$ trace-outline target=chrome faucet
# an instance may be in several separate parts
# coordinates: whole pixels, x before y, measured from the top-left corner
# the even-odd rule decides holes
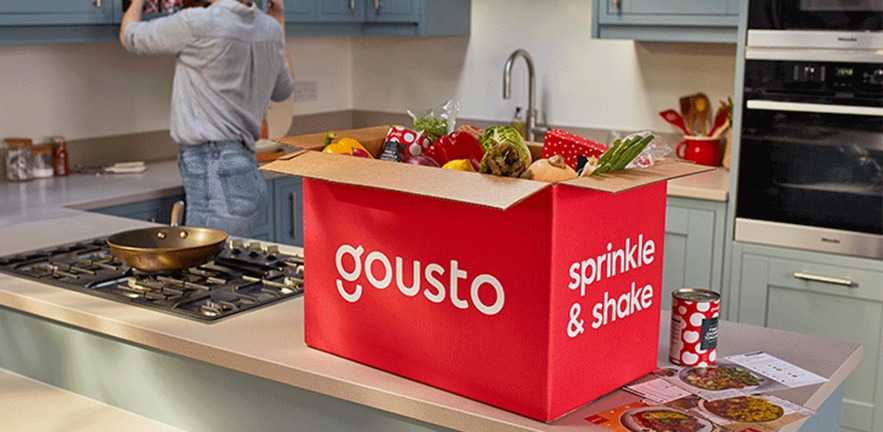
[[[537,113],[535,107],[535,91],[536,83],[534,65],[531,57],[528,52],[523,49],[518,49],[511,54],[507,60],[504,67],[503,82],[503,98],[508,100],[511,96],[511,72],[513,64],[519,56],[524,58],[528,68],[529,85],[527,117],[526,120],[526,135],[525,139],[532,142],[535,138],[534,133],[537,121]]]

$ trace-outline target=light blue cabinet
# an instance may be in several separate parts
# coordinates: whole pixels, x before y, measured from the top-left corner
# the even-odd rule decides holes
[[[273,202],[274,206],[274,242],[302,247],[304,238],[302,216],[303,199],[302,194],[302,177],[282,177],[274,180]]]
[[[284,0],[285,19],[286,23],[312,22],[316,21],[317,15],[316,0]]]
[[[737,34],[739,7],[738,0],[706,0],[702,1],[682,0],[593,0],[593,37],[605,39],[628,39],[642,41],[736,43]]]
[[[742,322],[859,343],[863,345],[863,356],[860,364],[845,382],[841,425],[843,431],[856,431],[869,432],[883,430],[883,343],[883,261],[736,243],[734,249],[730,284],[739,291],[732,298],[738,305],[738,320]]]
[[[171,196],[150,200],[101,208],[92,211],[99,213],[139,220],[159,223],[164,224],[170,224],[171,220],[171,212],[173,204],[177,201],[184,201],[184,196],[182,192]]]
[[[0,2],[0,25],[7,26],[52,25],[101,24],[112,23],[114,18],[114,1],[120,0],[32,0],[14,1],[8,0]]]
[[[285,0],[286,36],[363,35],[434,36],[469,35],[471,22],[471,0]],[[122,0],[32,0],[28,1],[7,1],[0,3],[0,45],[16,45],[46,43],[90,42],[105,42],[118,40],[119,26],[125,11]],[[142,19],[152,19],[165,14],[145,14]],[[255,0],[259,7],[266,9],[267,0]]]
[[[671,303],[671,291],[683,288],[709,289],[718,292],[722,292],[722,278],[724,257],[726,202],[712,201],[675,197],[669,197],[667,202],[664,253],[664,262],[662,292],[662,308],[670,311]]]
[[[303,247],[302,202],[302,182],[300,177],[279,177],[267,179],[268,203],[259,211],[257,223],[251,238],[267,241]],[[184,200],[184,195],[179,193],[167,197],[95,209],[91,211],[99,213],[164,224],[170,224],[171,208],[175,201]]]

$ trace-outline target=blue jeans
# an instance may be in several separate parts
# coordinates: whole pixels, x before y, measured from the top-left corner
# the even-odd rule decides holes
[[[254,152],[246,147],[242,141],[210,141],[195,145],[181,146],[178,162],[186,197],[185,224],[192,226],[201,226],[222,229],[232,236],[251,237],[256,224],[259,211],[265,206],[267,199],[266,183],[257,165]]]

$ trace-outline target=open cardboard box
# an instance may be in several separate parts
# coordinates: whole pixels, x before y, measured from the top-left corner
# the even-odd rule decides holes
[[[304,177],[304,215],[306,282],[304,305],[306,343],[310,346],[545,422],[553,420],[653,370],[656,366],[664,239],[666,180],[711,168],[667,160],[653,167],[573,180],[555,185],[540,182],[320,153],[325,134],[283,138],[281,142],[307,149],[265,165],[264,170]],[[375,155],[379,154],[388,126],[337,132],[339,137],[357,137]],[[537,158],[542,147],[535,143],[530,147]]]

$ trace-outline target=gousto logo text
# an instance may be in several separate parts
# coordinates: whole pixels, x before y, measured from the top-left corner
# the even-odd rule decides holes
[[[408,297],[415,297],[422,292],[423,297],[433,303],[442,304],[448,297],[455,308],[468,309],[471,303],[480,313],[491,316],[501,312],[505,302],[505,292],[503,286],[494,276],[487,274],[480,274],[469,280],[470,276],[467,271],[460,268],[458,261],[452,260],[445,266],[434,263],[423,264],[418,260],[412,260],[408,263],[412,268],[410,281],[404,280],[405,259],[397,256],[391,261],[383,252],[373,251],[366,254],[363,246],[354,247],[345,243],[337,249],[335,259],[336,269],[340,277],[336,281],[338,292],[346,302],[354,303],[360,300],[364,294],[363,284],[357,282],[363,277],[372,286],[378,290],[384,290],[392,284],[394,279],[399,292]],[[494,302],[487,304],[478,293],[483,289],[493,291]]]

